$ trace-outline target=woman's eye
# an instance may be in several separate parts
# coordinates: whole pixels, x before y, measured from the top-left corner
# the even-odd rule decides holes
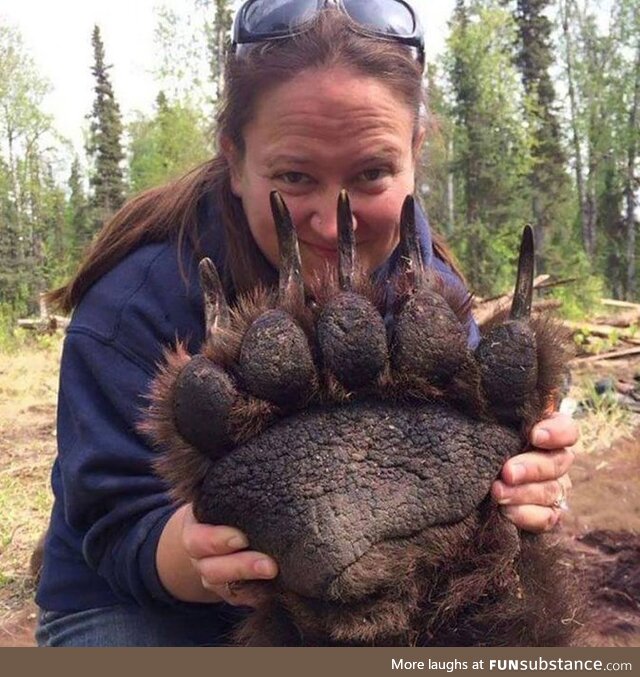
[[[374,168],[363,171],[360,176],[364,181],[373,182],[385,177],[389,172],[386,170],[379,168]]]
[[[297,185],[309,181],[309,177],[305,174],[300,172],[287,172],[280,174],[277,178],[288,184],[293,185]]]

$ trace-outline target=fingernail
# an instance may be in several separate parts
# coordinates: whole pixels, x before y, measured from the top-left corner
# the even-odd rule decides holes
[[[230,538],[227,542],[227,546],[231,549],[236,550],[240,550],[248,547],[248,540],[243,536],[237,535]]]
[[[511,474],[513,482],[516,483],[524,479],[526,473],[526,469],[525,465],[521,463],[517,463],[512,466],[511,470]]]
[[[267,578],[272,578],[275,574],[275,568],[272,562],[266,559],[262,559],[257,561],[254,565],[254,570],[259,576]]]
[[[504,486],[499,482],[495,482],[492,487],[491,492],[492,496],[496,503],[500,505],[504,505],[508,503],[509,499],[505,490]]]
[[[550,440],[550,434],[548,430],[544,429],[538,429],[534,432],[533,439],[533,444],[537,446],[543,445]]]

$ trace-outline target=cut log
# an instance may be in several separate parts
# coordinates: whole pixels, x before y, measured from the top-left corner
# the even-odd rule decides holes
[[[640,346],[637,347],[613,351],[605,353],[583,357],[583,356],[573,359],[570,364],[583,364],[615,359],[637,355],[640,355]]]
[[[479,306],[496,301],[499,301],[505,299],[509,299],[513,297],[513,291],[507,294],[502,294],[497,296],[485,298],[476,296],[474,296],[474,302],[476,306]],[[546,283],[550,280],[550,275],[546,274],[544,275],[540,275],[535,278],[533,283],[534,289],[538,288]]]
[[[624,301],[613,299],[601,299],[601,304],[605,305],[622,308],[633,309],[640,311],[640,304]]]
[[[620,327],[625,328],[640,324],[640,309],[631,309],[617,315],[603,317],[599,317],[595,320],[597,324],[604,324],[615,327]]]
[[[541,282],[536,288],[543,290],[574,283],[579,279],[577,278],[563,278],[565,279],[556,280],[550,279],[546,281]],[[547,275],[546,277],[551,277]]]
[[[40,318],[30,318],[18,319],[17,323],[18,327],[28,330],[40,333],[54,333],[57,331],[64,331],[68,326],[70,322],[70,318],[56,315],[49,315],[51,316]]]
[[[501,312],[509,310],[512,300],[510,295],[494,301],[483,304],[473,309],[473,316],[479,326],[483,325],[495,315]],[[546,299],[540,301],[534,302],[532,306],[532,314],[539,313],[562,307],[562,301],[558,299]]]
[[[473,308],[473,316],[480,327],[497,314],[509,310],[513,297],[513,292],[489,298],[474,297]],[[544,274],[536,277],[533,284],[533,288],[539,290],[548,289],[559,285],[568,284],[576,279],[552,280],[550,275]],[[561,307],[562,303],[560,300],[551,299],[547,299],[533,303],[533,310],[543,311],[548,309]]]
[[[575,333],[580,332],[599,337],[609,338],[613,335],[622,340],[634,342],[640,339],[640,335],[637,330],[630,329],[625,331],[625,329],[620,327],[596,323],[575,322],[564,319],[563,324]]]
[[[553,310],[562,307],[563,303],[561,299],[547,299],[535,302],[534,302],[532,307],[534,312],[545,312],[549,310]]]

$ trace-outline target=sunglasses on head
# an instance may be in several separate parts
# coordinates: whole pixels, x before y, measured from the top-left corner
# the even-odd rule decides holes
[[[355,30],[369,36],[404,44],[416,49],[418,61],[423,67],[425,59],[423,30],[413,8],[402,0],[249,0],[242,5],[235,18],[233,29],[233,45],[236,50],[238,45],[271,41],[294,36],[304,32],[306,23],[315,17],[323,9],[334,8],[346,14],[352,22]]]

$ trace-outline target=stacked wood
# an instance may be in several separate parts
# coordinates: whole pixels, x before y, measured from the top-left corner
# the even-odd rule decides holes
[[[599,316],[592,322],[577,323],[565,321],[565,324],[576,333],[580,332],[587,340],[592,337],[610,340],[611,344],[608,349],[597,354],[585,353],[578,356],[575,362],[584,363],[630,357],[640,355],[640,304],[610,299],[601,299],[602,304],[606,307],[619,309],[623,312],[614,315],[608,314]]]
[[[592,320],[583,322],[562,321],[564,325],[571,331],[574,336],[581,335],[580,353],[575,362],[592,362],[640,355],[640,304],[612,299],[601,299],[602,305],[609,310]],[[477,322],[481,327],[497,312],[508,312],[513,298],[513,292],[499,296],[486,299],[478,298],[474,300],[473,314]],[[548,274],[536,277],[533,289],[542,290],[573,281],[569,280],[553,281]],[[533,303],[533,313],[560,307],[561,302],[557,300],[540,300]],[[609,343],[604,351],[594,355],[594,339],[602,339]]]
[[[51,315],[47,317],[30,318],[18,319],[17,324],[21,328],[39,333],[45,333],[52,334],[61,331],[63,332],[70,323],[70,319],[67,317],[56,315]]]
[[[39,317],[31,318],[18,319],[17,324],[21,328],[39,333],[53,334],[59,331],[64,332],[70,322],[70,318],[50,313],[46,301],[46,297],[43,293],[39,299]]]
[[[513,298],[513,290],[510,293],[499,296],[488,298],[474,297],[473,315],[478,325],[482,327],[489,319],[499,313],[507,312],[511,305]],[[555,300],[545,300],[534,302],[533,307],[534,311],[538,310],[547,310],[551,308],[560,306],[562,302]],[[550,275],[540,275],[534,279],[534,289],[539,289],[550,283]]]
[[[602,299],[602,305],[623,309],[623,312],[615,315],[605,316],[598,319],[599,323],[615,327],[629,327],[640,324],[640,304],[638,304],[610,299]]]

